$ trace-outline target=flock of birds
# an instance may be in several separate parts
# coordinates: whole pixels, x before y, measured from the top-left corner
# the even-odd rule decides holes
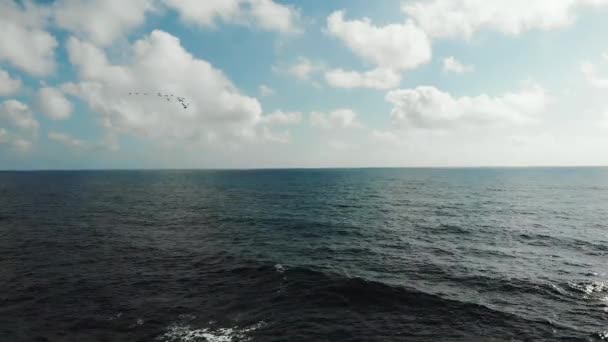
[[[183,97],[175,96],[172,94],[163,94],[159,92],[157,94],[158,97],[164,98],[169,102],[175,99],[181,104],[184,109],[188,108],[190,104],[186,102],[185,98]],[[149,94],[145,92],[141,93],[135,92],[130,92],[127,94],[132,95],[141,95],[148,96]],[[150,94],[151,97],[154,94]]]

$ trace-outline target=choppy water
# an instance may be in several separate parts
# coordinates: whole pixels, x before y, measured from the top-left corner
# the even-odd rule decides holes
[[[602,340],[608,333],[608,168],[560,169],[397,169],[208,171],[0,172],[0,334],[2,341],[507,341]]]

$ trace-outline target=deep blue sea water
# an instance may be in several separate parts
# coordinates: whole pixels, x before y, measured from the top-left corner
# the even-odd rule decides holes
[[[608,168],[533,168],[525,169],[378,169],[308,170],[0,172],[0,341],[564,341],[593,341],[608,337]]]

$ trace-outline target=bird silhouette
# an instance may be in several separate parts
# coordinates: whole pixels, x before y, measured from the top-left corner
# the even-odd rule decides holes
[[[171,102],[173,98],[175,98],[179,104],[184,108],[182,109],[188,109],[190,105],[191,104],[184,102],[187,100],[183,97],[174,95],[175,94],[164,94],[160,92],[155,93],[159,97],[164,98],[168,101],[166,102]],[[140,93],[136,92],[129,92],[128,95],[140,95]],[[147,96],[149,94],[146,92],[142,92],[141,95],[143,95]],[[154,93],[150,93],[151,96]]]

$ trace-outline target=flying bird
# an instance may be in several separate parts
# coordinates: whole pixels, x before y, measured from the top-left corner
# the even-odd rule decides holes
[[[173,94],[164,94],[160,92],[157,92],[157,96],[159,97],[163,97],[168,101],[166,102],[171,102],[172,97],[173,98],[177,99],[177,102],[182,105],[183,109],[188,109],[190,104],[185,102],[186,99],[183,97],[177,96]],[[138,91],[134,93],[132,92],[127,93],[130,95],[139,95]],[[147,96],[148,95],[147,91],[140,94]]]

